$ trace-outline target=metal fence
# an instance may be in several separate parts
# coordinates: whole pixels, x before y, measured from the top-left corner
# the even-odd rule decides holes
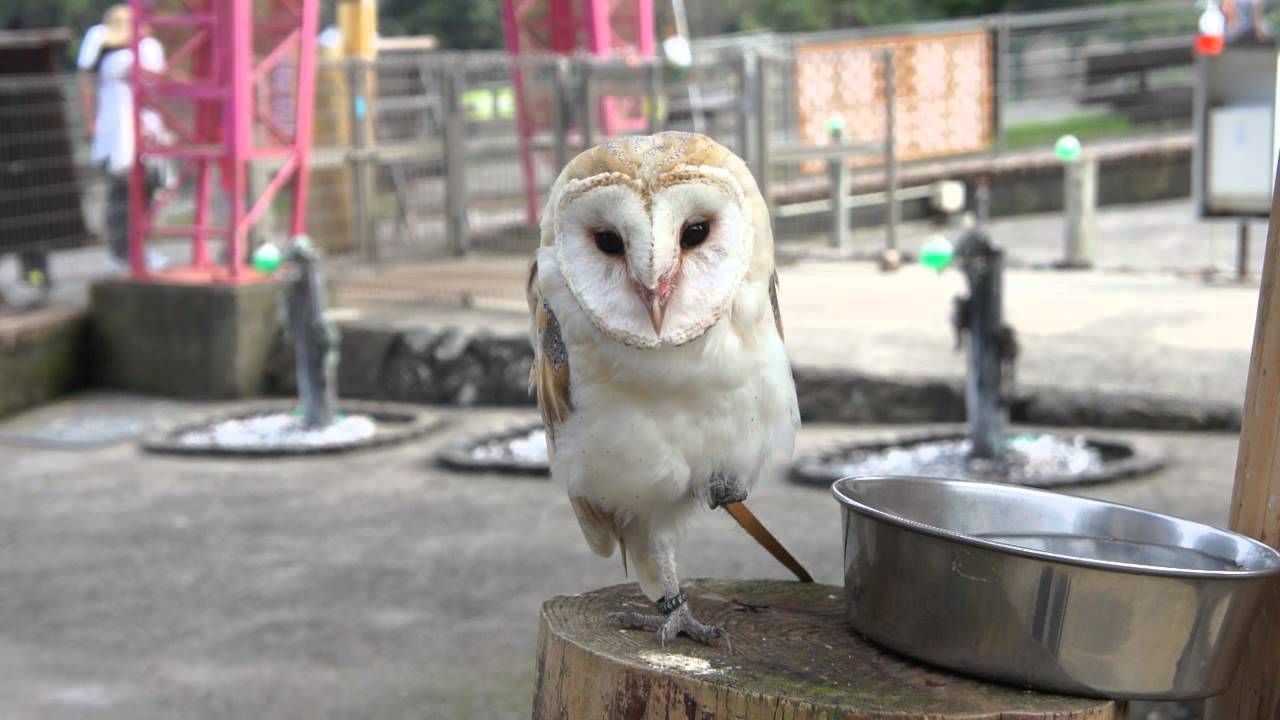
[[[695,43],[695,64],[687,69],[586,58],[525,57],[516,61],[501,53],[430,54],[383,57],[377,63],[376,187],[370,195],[383,200],[372,212],[372,257],[429,256],[472,250],[525,251],[537,242],[528,207],[540,208],[559,168],[572,154],[608,136],[597,109],[604,98],[626,98],[643,120],[634,130],[696,130],[711,135],[749,161],[776,211],[790,218],[780,234],[783,239],[828,231],[829,220],[815,211],[808,222],[793,221],[830,196],[828,117],[818,109],[837,96],[849,110],[843,135],[856,172],[875,177],[886,186],[872,204],[891,194],[888,168],[951,158],[998,157],[1050,147],[1057,136],[1071,132],[1087,143],[1136,141],[1189,131],[1193,72],[1191,49],[1196,13],[1190,2],[1158,2],[1029,15],[1008,15],[952,22],[798,35],[756,34]],[[530,199],[521,161],[517,106],[517,75],[540,115],[528,135],[535,192]],[[823,82],[840,87],[805,102]],[[886,101],[886,78],[896,77],[893,101]]]
[[[895,199],[894,168],[955,157],[995,157],[1049,146],[1060,133],[1072,132],[1086,141],[1130,141],[1150,133],[1186,133],[1191,121],[1192,61],[1190,50],[1196,15],[1191,2],[1154,2],[1084,10],[800,35],[755,34],[695,42],[693,66],[686,69],[579,57],[528,57],[515,60],[502,53],[387,53],[371,65],[347,62],[320,66],[309,228],[332,253],[354,253],[377,262],[455,255],[469,250],[526,251],[537,243],[533,218],[563,161],[609,134],[598,110],[613,101],[639,123],[632,130],[698,130],[716,138],[749,161],[777,212],[791,220],[812,214],[812,223],[788,222],[778,234],[785,239],[828,230],[820,205],[831,193],[829,108],[845,110],[843,138],[854,172],[878,178],[885,190],[868,203]],[[60,92],[70,124],[72,152],[49,161],[74,167],[89,229],[99,229],[101,188],[90,165],[74,77],[37,79]],[[522,162],[518,101],[520,86],[536,101],[528,136],[529,163]],[[261,238],[283,234],[287,212],[275,207],[257,230]],[[255,178],[265,184],[273,168],[263,164]],[[32,215],[46,212],[34,203],[22,206]],[[0,81],[0,97],[18,79]],[[7,216],[2,221],[16,228],[25,220]],[[167,211],[182,213],[179,201]]]

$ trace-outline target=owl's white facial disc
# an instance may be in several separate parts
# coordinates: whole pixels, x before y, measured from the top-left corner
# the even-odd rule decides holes
[[[619,173],[604,174],[568,183],[559,199],[555,221],[559,263],[572,294],[599,330],[617,341],[639,348],[684,344],[703,335],[728,311],[748,269],[753,248],[753,236],[740,186],[730,173],[715,166],[684,167],[646,183]]]

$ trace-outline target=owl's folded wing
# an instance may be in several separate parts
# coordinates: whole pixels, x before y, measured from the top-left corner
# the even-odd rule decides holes
[[[770,278],[769,293],[775,323],[780,339],[785,339],[778,298],[778,276],[775,269]]]
[[[554,313],[541,297],[537,287],[538,268],[535,260],[532,267],[527,288],[527,297],[532,319],[534,359],[530,375],[530,386],[534,389],[549,439],[549,447],[554,448],[556,430],[568,417],[571,410],[569,358],[561,335],[558,321]]]
[[[534,358],[529,382],[535,392],[548,437],[548,451],[554,451],[556,431],[568,418],[573,408],[571,401],[569,359],[556,316],[540,295],[537,282],[538,268],[535,260],[531,270],[527,288],[527,296],[532,319],[532,335]],[[616,544],[621,544],[621,533],[613,517],[599,509],[585,497],[570,497],[571,503],[583,534],[593,552],[604,557],[612,556]],[[623,545],[623,563],[626,568],[626,553]]]

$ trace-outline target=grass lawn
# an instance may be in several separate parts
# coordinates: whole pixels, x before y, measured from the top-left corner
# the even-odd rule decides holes
[[[1022,123],[1008,126],[1005,130],[1006,134],[1006,147],[1011,150],[1025,149],[1038,147],[1049,149],[1061,135],[1072,134],[1083,142],[1091,138],[1108,137],[1131,134],[1136,130],[1125,116],[1114,114],[1093,114],[1062,118],[1049,121]]]

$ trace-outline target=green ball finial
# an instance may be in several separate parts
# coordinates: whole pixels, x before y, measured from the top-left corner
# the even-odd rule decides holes
[[[920,257],[920,263],[929,269],[940,272],[951,264],[954,257],[954,246],[946,237],[937,236],[928,240],[921,246]]]
[[[1073,162],[1079,159],[1082,148],[1080,141],[1073,135],[1068,134],[1061,137],[1056,141],[1054,148],[1055,155],[1063,162]]]
[[[259,272],[265,274],[270,274],[276,271],[279,267],[282,260],[282,256],[281,252],[277,246],[271,243],[265,243],[255,250],[252,257],[252,267]]]
[[[845,118],[841,115],[837,114],[830,117],[826,123],[826,129],[829,135],[843,134],[846,126]]]

